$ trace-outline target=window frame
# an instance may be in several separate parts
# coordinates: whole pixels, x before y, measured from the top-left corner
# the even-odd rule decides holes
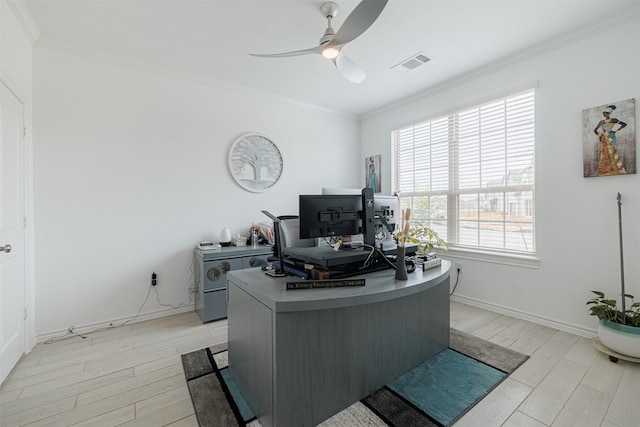
[[[536,225],[535,162],[536,134],[535,130],[536,112],[536,101],[535,85],[520,88],[478,103],[395,129],[391,131],[392,153],[392,188],[400,197],[402,206],[402,199],[417,197],[446,196],[447,203],[446,228],[446,239],[449,243],[449,253],[460,258],[489,260],[498,263],[505,263],[504,256],[514,260],[505,262],[535,268],[537,264]],[[520,178],[526,180],[515,185],[507,182],[510,171],[507,166],[509,155],[507,142],[511,139],[504,137],[505,154],[501,160],[505,165],[502,184],[483,187],[481,184],[475,188],[460,188],[459,121],[462,114],[478,109],[479,117],[483,107],[501,103],[507,106],[509,101],[530,97],[531,106],[528,110],[525,123],[530,133],[525,147],[528,151],[525,157],[530,156],[529,167],[520,170],[530,169],[530,177]],[[413,174],[412,191],[399,192],[402,172],[399,167],[399,159],[403,153],[399,151],[401,132],[414,131],[421,126],[428,126],[443,120],[447,120],[447,144],[448,148],[447,173],[448,181],[446,189],[436,189],[416,190],[415,174],[418,168],[414,166],[405,171]],[[479,195],[499,193],[504,202],[499,223],[504,227],[501,233],[504,247],[483,246],[479,236],[477,245],[470,245],[464,242],[459,244],[459,233],[461,221],[460,210],[460,197],[469,194]],[[525,251],[506,244],[509,233],[505,227],[511,224],[518,224],[517,221],[508,221],[507,196],[517,191],[529,193],[522,201],[530,215],[530,221],[524,221],[531,230],[530,251],[525,238]],[[479,168],[483,166],[482,150],[478,148],[479,160],[474,164]],[[502,123],[505,133],[510,129],[508,118],[506,114]],[[410,151],[411,161],[415,160],[415,136],[412,136],[414,145]],[[482,221],[478,212],[477,231],[480,235]],[[428,144],[431,148],[434,143],[430,138]],[[478,137],[483,132],[478,131]]]

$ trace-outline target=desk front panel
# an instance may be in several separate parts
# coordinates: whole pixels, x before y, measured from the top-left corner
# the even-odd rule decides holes
[[[334,308],[329,308],[320,300],[321,309],[313,310],[306,304],[300,304],[305,309],[298,311],[278,311],[263,302],[264,293],[259,290],[271,281],[242,271],[239,275],[263,279],[254,286],[246,286],[232,274],[229,283],[229,360],[230,372],[263,426],[313,426],[354,403],[446,348],[449,343],[449,269],[428,277],[436,285],[420,287],[421,291],[396,298],[392,292],[387,300],[349,306],[339,304]],[[326,297],[340,295],[340,289],[324,289]],[[306,290],[295,290],[297,298],[304,298]]]

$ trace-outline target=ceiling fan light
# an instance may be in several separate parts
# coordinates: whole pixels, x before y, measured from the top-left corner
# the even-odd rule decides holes
[[[327,59],[333,59],[337,57],[339,53],[339,50],[335,47],[329,46],[331,47],[327,47],[322,50],[322,56]]]

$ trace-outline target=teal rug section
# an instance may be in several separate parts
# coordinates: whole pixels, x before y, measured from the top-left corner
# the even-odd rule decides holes
[[[232,396],[234,401],[238,408],[243,420],[247,422],[255,417],[254,413],[244,398],[233,380],[230,376],[227,368],[222,368],[224,369],[220,369],[220,373],[228,389]]]
[[[466,413],[510,374],[527,360],[528,356],[451,328],[449,348],[405,374],[322,423],[322,427],[383,426],[406,427],[410,426],[433,427],[448,427]],[[218,345],[182,355],[185,376],[198,422],[200,427],[259,427],[260,423],[230,377],[227,367],[227,342]]]
[[[451,424],[478,401],[486,395],[508,375],[490,366],[450,349],[447,349],[393,381],[387,387],[423,411],[442,425],[447,426]]]

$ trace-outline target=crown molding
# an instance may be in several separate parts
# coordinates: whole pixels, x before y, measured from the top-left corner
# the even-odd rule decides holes
[[[341,111],[326,109],[318,106],[297,101],[293,99],[279,96],[245,86],[234,84],[197,73],[186,73],[167,68],[149,64],[123,57],[101,53],[89,49],[81,48],[76,45],[67,43],[45,36],[40,36],[34,46],[106,63],[146,72],[152,74],[205,86],[213,87],[263,98],[334,116],[357,120],[358,116]]]
[[[499,69],[520,63],[594,36],[608,32],[620,26],[640,20],[640,2],[638,7],[622,15],[614,16],[608,19],[601,19],[588,25],[583,26],[576,30],[567,32],[559,36],[534,45],[528,48],[475,69],[413,94],[382,107],[360,115],[360,119],[366,119],[410,103],[466,82],[492,73]]]
[[[34,44],[40,35],[39,29],[25,1],[26,0],[7,0],[6,2],[16,18],[31,43]]]

